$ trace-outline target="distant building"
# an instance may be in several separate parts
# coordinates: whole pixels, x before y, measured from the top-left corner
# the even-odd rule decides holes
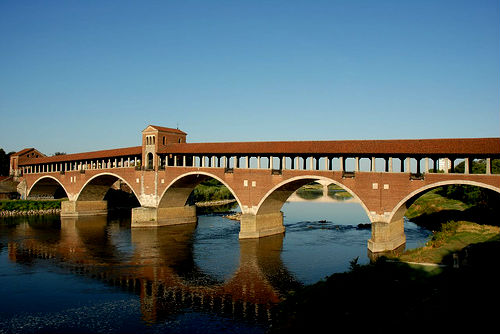
[[[441,158],[443,159],[439,159],[439,165],[438,170],[441,171],[445,171],[450,169],[451,167],[451,163],[450,159],[446,158]]]
[[[10,158],[10,171],[9,175],[15,177],[13,178],[18,178],[19,169],[18,167],[20,162],[24,162],[24,160],[29,159],[43,157],[47,156],[45,155],[34,148],[27,148],[11,155]]]

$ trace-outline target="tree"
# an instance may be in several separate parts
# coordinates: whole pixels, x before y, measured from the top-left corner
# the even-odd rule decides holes
[[[14,153],[16,152],[9,152],[7,155],[5,152],[1,147],[0,149],[0,176],[8,176],[10,171],[10,155]]]
[[[65,152],[55,152],[53,156],[63,155],[67,155],[66,154]]]
[[[486,171],[486,161],[483,159],[479,160],[475,160],[473,162],[472,160],[470,172],[474,174],[484,174]],[[500,159],[492,159],[491,164],[491,172],[494,174],[500,174]],[[455,168],[455,172],[458,173],[464,173],[465,169],[465,163],[466,162],[462,161]]]

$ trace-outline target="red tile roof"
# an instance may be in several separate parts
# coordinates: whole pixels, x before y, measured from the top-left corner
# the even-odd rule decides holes
[[[26,165],[48,163],[60,162],[73,161],[80,161],[103,158],[101,159],[120,157],[139,155],[142,155],[142,146],[135,146],[137,147],[120,148],[116,149],[96,151],[90,152],[70,154],[47,157],[33,158],[26,159],[21,163],[20,161],[19,165]]]
[[[158,131],[169,132],[176,133],[180,134],[187,135],[186,133],[178,129],[164,127],[153,125],[148,125],[150,126],[158,130]]]
[[[31,151],[32,150],[34,150],[34,148],[26,148],[18,152],[12,154],[12,156],[19,156],[27,153]]]
[[[372,154],[379,155],[402,155],[406,154],[429,155],[500,155],[500,138],[473,138],[471,139],[426,139],[404,140],[358,140],[336,141],[287,141],[265,142],[237,142],[215,143],[192,143],[170,144],[159,153],[200,154],[252,154],[256,155],[273,154],[279,155],[292,154],[317,154],[368,155]]]
[[[249,155],[274,155],[278,156],[285,155],[323,155],[365,156],[378,155],[392,156],[413,155],[447,157],[451,156],[464,157],[478,157],[483,156],[500,157],[500,138],[470,138],[468,139],[430,139],[396,140],[358,140],[336,141],[286,141],[264,142],[236,142],[214,143],[171,143],[157,152],[163,154],[173,153],[180,154]],[[35,158],[28,158],[18,164],[23,165],[71,161],[80,161],[142,155],[142,146],[132,147],[81,153]]]

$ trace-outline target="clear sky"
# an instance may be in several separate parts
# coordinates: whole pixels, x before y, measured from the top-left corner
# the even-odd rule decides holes
[[[189,142],[275,140],[322,140],[469,137],[500,137],[500,13],[498,0],[403,1],[397,0],[291,1],[206,1],[101,1],[47,1],[0,0],[0,147],[9,152],[32,146],[49,155],[57,151],[70,153],[140,145],[140,132],[149,124],[179,128],[188,133]]]

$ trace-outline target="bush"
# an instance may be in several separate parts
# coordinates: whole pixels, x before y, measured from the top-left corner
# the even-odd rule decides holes
[[[6,200],[4,201],[0,201],[0,210],[9,211],[22,211],[37,210],[60,209],[62,200],[46,200],[42,201],[32,200]]]
[[[221,183],[215,179],[211,179],[203,182],[198,185],[193,191],[190,196],[189,201],[191,203],[201,202],[206,201],[223,200],[228,199],[234,199],[234,197],[230,191]]]
[[[464,185],[450,185],[448,186],[444,186],[437,190],[437,193],[445,197],[461,201],[466,204],[473,206],[489,206],[496,202],[496,203],[500,203],[500,195],[488,189],[483,188],[474,186]]]

